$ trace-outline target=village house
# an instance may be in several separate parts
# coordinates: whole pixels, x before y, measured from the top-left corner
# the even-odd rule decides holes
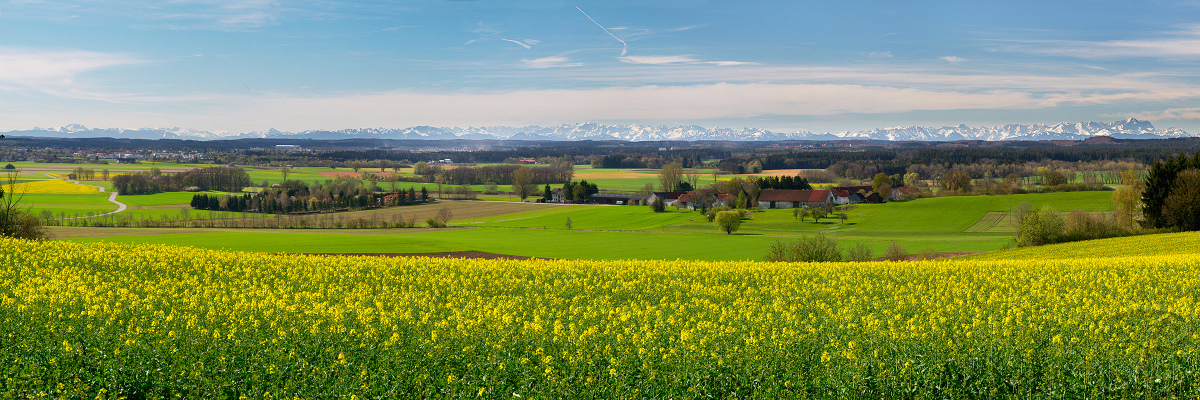
[[[678,209],[695,209],[697,204],[698,199],[694,199],[695,196],[694,191],[689,191],[679,196],[675,204]],[[714,196],[709,196],[709,207],[718,207],[727,201],[736,201],[736,196],[721,193]]]
[[[889,200],[901,200],[907,198],[908,195],[915,195],[920,192],[920,188],[916,187],[904,186],[906,187],[902,187],[894,188],[889,196]]]
[[[858,194],[861,199],[857,202],[860,203],[875,204],[884,202],[886,199],[882,196],[874,193],[872,186],[847,186],[843,187],[834,187],[830,189],[834,191],[839,191],[843,190],[848,192],[852,195]],[[893,190],[889,195],[889,199],[897,191]],[[856,204],[849,202],[845,204]]]
[[[618,205],[641,204],[639,203],[646,200],[651,196],[639,194],[605,193],[597,193],[589,196],[589,203],[594,204],[609,204]]]
[[[655,201],[657,199],[662,199],[664,206],[669,207],[676,206],[679,198],[688,192],[682,191],[675,191],[673,192],[653,192],[650,198],[646,199],[648,203]]]
[[[819,207],[834,204],[835,200],[834,194],[829,190],[774,190],[770,189],[761,191],[758,198],[758,207],[761,209],[783,209],[807,207]]]
[[[551,197],[549,201],[552,203],[563,203],[566,199],[563,193],[563,188],[555,188],[551,190]]]
[[[863,202],[864,198],[862,195],[846,190],[831,190],[834,196],[834,204],[839,205],[857,204]]]

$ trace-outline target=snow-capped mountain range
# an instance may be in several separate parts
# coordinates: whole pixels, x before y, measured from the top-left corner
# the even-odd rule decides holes
[[[1189,137],[1196,136],[1177,128],[1157,129],[1148,121],[1129,119],[1110,123],[1096,122],[1021,125],[1017,124],[974,128],[964,125],[941,127],[922,127],[912,126],[881,128],[856,132],[814,133],[808,131],[776,132],[754,128],[707,128],[696,126],[611,125],[596,123],[565,124],[554,126],[440,128],[427,126],[418,126],[400,129],[382,128],[345,129],[336,131],[312,130],[297,132],[284,132],[276,130],[236,133],[214,132],[180,128],[96,129],[74,124],[56,128],[41,128],[5,132],[10,136],[85,138],[101,137],[140,139],[222,140],[252,138],[337,140],[341,139],[476,140],[516,140],[567,141],[591,140],[648,141],[750,141],[819,140],[937,141],[972,140],[1000,141],[1005,140],[1080,140],[1096,136],[1143,139]]]

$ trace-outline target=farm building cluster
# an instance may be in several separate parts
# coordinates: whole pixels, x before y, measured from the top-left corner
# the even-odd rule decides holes
[[[818,190],[795,190],[773,189],[762,190],[757,196],[757,206],[761,209],[779,209],[806,208],[854,204],[872,204],[900,198],[907,193],[906,188],[896,188],[891,190],[886,199],[878,193],[873,192],[871,186],[849,186]],[[696,209],[702,201],[710,202],[707,208],[737,201],[737,195],[722,193],[706,195],[695,191],[676,191],[674,192],[655,192],[651,194],[625,193],[598,193],[590,195],[587,203],[592,204],[627,205],[644,205],[661,199],[665,206],[683,209]],[[550,202],[555,203],[569,202],[561,189],[552,189]]]

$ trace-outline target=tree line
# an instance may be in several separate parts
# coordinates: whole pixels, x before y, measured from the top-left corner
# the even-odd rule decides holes
[[[257,193],[240,195],[198,194],[194,196],[191,204],[192,208],[205,210],[275,214],[307,213],[406,205],[427,202],[430,197],[427,188],[423,187],[418,191],[413,187],[403,190],[395,190],[389,193],[376,186],[366,187],[361,180],[348,177],[339,177],[334,179],[308,184],[302,181],[292,180],[270,186]]]
[[[136,195],[184,191],[213,191],[241,192],[244,188],[252,185],[248,174],[242,168],[218,166],[212,167],[196,168],[192,170],[173,174],[165,174],[155,168],[148,172],[142,172],[118,175],[112,178],[113,189],[123,195]]]
[[[525,165],[505,165],[470,167],[459,167],[441,170],[440,174],[446,183],[458,185],[471,184],[482,184],[490,182],[503,185],[512,185],[514,173]],[[572,166],[527,167],[532,173],[532,183],[538,184],[567,182],[572,179],[574,172]]]

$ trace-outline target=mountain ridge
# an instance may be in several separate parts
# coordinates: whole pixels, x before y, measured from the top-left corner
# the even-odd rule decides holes
[[[1156,129],[1150,121],[1129,119],[1111,122],[1087,122],[1047,124],[1008,124],[999,126],[974,128],[964,125],[936,127],[902,126],[857,131],[815,133],[807,131],[777,132],[756,128],[706,128],[695,125],[612,125],[591,122],[550,126],[530,125],[526,126],[454,127],[415,126],[404,128],[357,128],[337,130],[309,130],[298,132],[287,132],[274,129],[237,133],[202,131],[184,128],[144,128],[134,129],[106,128],[96,129],[77,124],[66,125],[58,128],[37,128],[4,132],[10,136],[85,138],[102,137],[140,139],[222,140],[252,138],[268,138],[330,140],[367,138],[372,139],[449,140],[454,139],[572,141],[585,140],[656,141],[756,141],[803,140],[945,141],[966,140],[1002,141],[1009,140],[1080,140],[1098,136],[1109,136],[1121,139],[1142,139],[1192,137],[1196,136],[1178,128]]]

